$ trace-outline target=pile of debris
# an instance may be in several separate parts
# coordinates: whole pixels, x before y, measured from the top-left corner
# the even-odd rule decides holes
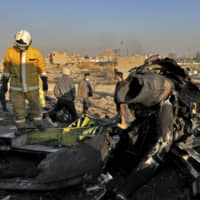
[[[198,100],[200,96],[200,91],[191,81],[189,77],[185,72],[174,60],[153,58],[148,60],[141,67],[131,70],[126,82],[120,89],[118,95],[121,103],[126,104],[129,110],[128,114],[133,116],[126,130],[119,129],[113,119],[98,119],[84,114],[76,121],[64,128],[50,129],[44,132],[31,131],[27,134],[16,138],[10,130],[4,130],[5,134],[0,135],[1,156],[0,171],[0,195],[4,199],[17,199],[24,192],[25,197],[30,190],[34,197],[42,199],[117,199],[146,199],[152,197],[152,199],[191,199],[198,196],[200,192],[200,141],[199,116],[200,106]],[[101,102],[105,100],[105,104],[112,104],[112,97],[105,97]],[[191,186],[193,195],[188,192]],[[167,195],[163,197],[162,190]],[[156,192],[157,187],[162,191]],[[65,189],[70,187],[70,191]],[[30,195],[27,199],[31,199]]]

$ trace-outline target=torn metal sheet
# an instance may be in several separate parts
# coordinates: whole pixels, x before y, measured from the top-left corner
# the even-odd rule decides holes
[[[109,152],[112,150],[114,143],[109,136],[100,135],[102,136],[97,136],[81,143],[82,144],[69,148],[64,148],[49,154],[48,154],[46,158],[41,161],[38,167],[38,174],[32,178],[20,177],[5,179],[0,179],[0,189],[13,190],[37,190],[41,191],[46,190],[51,190],[63,188],[79,184],[83,181],[87,182],[87,175],[96,179],[98,175],[102,170],[102,165],[103,163],[109,155]]]
[[[14,147],[19,147],[25,145],[27,141],[27,135],[15,136],[15,133],[12,131],[13,132],[9,131],[11,132],[6,132],[2,134],[0,134],[0,144],[4,146],[10,146],[11,148]]]
[[[58,147],[65,146],[70,146],[78,144],[82,140],[87,137],[91,137],[95,135],[99,135],[108,133],[108,128],[106,127],[100,126],[98,120],[94,118],[87,116],[84,115],[67,127],[62,129],[49,129],[43,132],[39,131],[30,132],[27,136],[27,144],[32,144],[30,145],[37,144],[41,144],[51,146],[60,146]]]
[[[15,150],[19,151],[32,152],[41,152],[50,153],[54,153],[63,149],[64,148],[56,147],[49,146],[34,144],[36,145],[24,145],[20,147],[15,148]]]
[[[10,200],[11,199],[11,195],[8,195],[4,197],[0,200]]]
[[[124,86],[119,91],[119,98],[121,102],[126,104],[131,114],[134,113],[135,118],[132,118],[127,129],[123,130],[113,126],[112,129],[107,126],[103,126],[98,120],[89,116],[82,117],[65,129],[51,130],[44,132],[33,132],[29,134],[27,139],[28,144],[35,145],[40,148],[39,144],[46,144],[57,147],[66,146],[65,148],[52,153],[48,153],[38,166],[38,174],[31,178],[22,177],[0,180],[0,188],[6,189],[27,190],[49,190],[82,184],[87,185],[87,181],[92,179],[96,186],[101,173],[109,172],[112,176],[114,181],[123,179],[123,184],[119,183],[113,190],[128,197],[146,183],[154,176],[160,166],[164,166],[166,157],[169,152],[173,152],[189,170],[191,175],[196,179],[199,177],[199,171],[193,164],[192,159],[200,163],[198,148],[199,148],[199,137],[191,134],[196,133],[197,126],[193,126],[196,115],[200,110],[199,107],[200,91],[190,80],[190,79],[181,67],[173,60],[165,58],[151,61],[132,71],[129,75]],[[108,190],[107,183],[102,184]],[[183,155],[177,150],[184,151]],[[23,148],[33,148],[32,146]],[[92,186],[88,188],[96,188]]]
[[[69,179],[57,182],[47,183],[40,183],[37,181],[32,180],[34,179],[28,179],[16,178],[10,179],[0,180],[0,189],[8,190],[12,190],[29,191],[43,191],[60,189],[70,187],[81,183],[82,179],[82,177],[74,177],[73,179]]]
[[[176,145],[176,146],[180,148],[180,149],[185,151],[189,157],[191,157],[196,160],[196,161],[200,163],[200,154],[196,149],[195,151],[195,147],[200,147],[200,137],[197,137],[191,136],[192,137],[189,139],[193,138],[194,145],[193,147],[193,143],[187,143],[187,140],[185,143],[181,142]],[[190,142],[192,141],[188,141]]]
[[[127,78],[125,83],[118,91],[117,96],[121,103],[128,104],[129,108],[133,110],[135,115],[136,119],[129,128],[131,134],[135,136],[138,135],[132,147],[137,152],[137,148],[141,148],[141,151],[137,153],[143,153],[142,158],[138,159],[138,163],[134,166],[125,183],[118,191],[128,197],[144,184],[152,177],[153,177],[159,166],[164,164],[166,155],[171,149],[173,145],[179,141],[182,141],[176,145],[177,147],[187,152],[186,155],[180,155],[181,158],[190,170],[190,172],[195,178],[199,176],[199,172],[190,160],[193,159],[197,162],[200,162],[200,154],[195,150],[193,146],[183,140],[194,133],[195,133],[197,127],[193,126],[193,118],[195,118],[200,109],[200,105],[198,101],[200,98],[200,89],[191,82],[189,77],[181,67],[174,60],[166,58],[162,59],[158,59],[149,61],[137,68],[133,69]],[[196,141],[194,145],[198,145]]]

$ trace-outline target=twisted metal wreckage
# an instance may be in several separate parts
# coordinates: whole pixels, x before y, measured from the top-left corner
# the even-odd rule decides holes
[[[27,135],[26,144],[36,145],[41,144],[46,145],[59,146],[58,150],[52,153],[46,153],[36,168],[37,173],[28,177],[20,177],[4,178],[0,179],[0,189],[13,190],[30,190],[41,191],[59,189],[77,185],[84,185],[86,193],[102,190],[101,194],[93,198],[100,199],[104,199],[109,189],[109,182],[113,181],[118,182],[123,176],[124,184],[117,191],[116,199],[125,199],[132,195],[138,188],[146,183],[153,176],[160,166],[164,163],[166,155],[171,152],[183,162],[188,169],[193,178],[193,195],[196,196],[200,191],[200,184],[199,180],[200,170],[200,158],[199,109],[200,90],[191,81],[189,77],[181,67],[173,60],[166,58],[164,59],[152,58],[142,66],[132,69],[125,83],[120,89],[118,93],[118,97],[121,102],[127,105],[126,117],[129,125],[125,131],[118,128],[109,120],[105,122],[94,119],[87,116],[83,116],[65,129],[61,130],[54,130],[50,133],[31,133]],[[20,149],[16,146],[13,150]]]

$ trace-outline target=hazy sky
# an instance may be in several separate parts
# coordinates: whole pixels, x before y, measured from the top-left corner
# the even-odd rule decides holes
[[[21,29],[29,30],[32,35],[33,42],[32,45],[39,49],[45,57],[52,50],[66,51],[70,54],[75,53],[79,53],[82,55],[97,55],[105,48],[121,49],[121,53],[124,54],[128,51],[129,55],[135,53],[159,53],[166,56],[168,52],[175,52],[179,55],[194,55],[196,51],[200,50],[200,0],[1,0],[0,9],[0,60],[4,56],[6,49],[14,43],[14,36],[15,32]]]

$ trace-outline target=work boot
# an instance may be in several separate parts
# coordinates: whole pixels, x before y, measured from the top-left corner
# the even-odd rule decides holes
[[[26,129],[24,128],[17,128],[17,130],[15,132],[15,136],[20,136],[26,134]]]
[[[38,130],[42,132],[46,130],[46,128],[42,125],[37,125],[37,129],[40,129]]]

